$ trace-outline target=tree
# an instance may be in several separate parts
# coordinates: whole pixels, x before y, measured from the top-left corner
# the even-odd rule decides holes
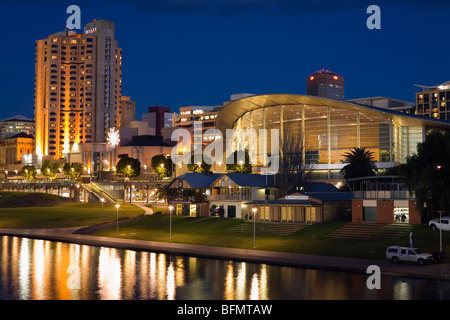
[[[250,162],[250,158],[248,153],[245,149],[244,154],[244,161],[238,161],[238,151],[236,151],[230,155],[226,162],[227,162],[226,167],[227,170],[233,171],[236,173],[251,173],[252,171],[252,166]]]
[[[155,195],[154,195],[157,201],[160,200],[166,201],[167,202],[169,194],[167,186],[160,184],[156,184],[155,187]]]
[[[171,158],[166,156],[167,155],[160,154],[162,155],[156,155],[152,157],[151,162],[151,166],[153,171],[158,173],[161,177],[169,177],[172,175],[173,165],[172,160]]]
[[[423,218],[426,219],[437,216],[437,211],[450,211],[450,132],[431,131],[426,137],[425,141],[418,144],[416,153],[406,159],[406,163],[400,166],[399,170],[399,174],[410,192],[415,192],[416,205]]]
[[[70,176],[71,179],[74,180],[78,180],[81,176],[83,173],[83,167],[81,163],[65,163],[63,167],[63,170],[64,174]]]
[[[54,179],[59,171],[59,165],[57,162],[53,163],[50,162],[50,160],[44,160],[44,161],[41,167],[41,173],[46,177],[51,180],[52,179]]]
[[[134,178],[140,175],[140,170],[141,164],[139,160],[134,158],[128,157],[124,157],[119,160],[119,161],[116,166],[116,172],[125,174],[128,177]]]
[[[276,185],[278,189],[278,196],[282,197],[289,194],[300,191],[306,186],[306,172],[308,168],[304,157],[305,153],[305,148],[302,135],[295,131],[296,127],[293,123],[284,123],[282,139],[280,146],[279,163],[279,169],[275,176]]]
[[[345,180],[362,177],[373,176],[379,171],[375,164],[374,152],[367,150],[365,146],[360,148],[356,147],[349,152],[344,153],[344,162],[348,164],[343,167],[340,172],[343,176]]]
[[[205,160],[206,157],[206,160],[210,159],[205,155],[202,155],[202,161],[197,163],[194,162],[194,153],[192,153],[191,157],[190,162],[191,163],[187,164],[187,170],[190,171],[198,173],[207,172],[209,172],[211,168],[211,164],[208,164]],[[208,161],[208,162],[212,162],[210,161]]]
[[[26,167],[25,165],[22,169],[21,175],[26,179],[24,180],[29,180],[29,181],[37,179],[36,178],[36,169],[34,166],[28,165]]]

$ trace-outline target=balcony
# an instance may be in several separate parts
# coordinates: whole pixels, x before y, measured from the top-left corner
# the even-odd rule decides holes
[[[216,194],[214,195],[209,195],[207,196],[207,200],[212,201],[247,201],[251,200],[249,195],[235,194],[231,195],[221,194]]]
[[[406,190],[392,190],[388,191],[354,191],[354,198],[365,199],[415,199],[415,196],[414,191],[411,195],[410,192]]]

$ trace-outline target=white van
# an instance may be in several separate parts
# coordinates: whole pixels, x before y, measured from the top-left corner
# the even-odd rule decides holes
[[[390,260],[395,263],[397,263],[400,261],[412,262],[416,262],[422,265],[428,262],[432,261],[432,255],[427,253],[422,253],[419,249],[415,248],[402,247],[395,245],[396,246],[391,246],[387,248],[386,253],[386,259]]]

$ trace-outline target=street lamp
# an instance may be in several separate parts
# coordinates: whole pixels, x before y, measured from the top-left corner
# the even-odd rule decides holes
[[[439,227],[440,231],[440,252],[442,255],[442,223],[441,221],[442,217],[442,213],[445,211],[438,211],[439,215],[440,215],[440,219],[439,222],[441,225],[440,229]]]
[[[168,207],[170,214],[170,240],[168,241],[172,241],[172,211],[174,207],[172,205]]]
[[[253,208],[252,209],[253,214],[254,228],[254,243],[253,248],[256,248],[256,216],[257,208],[255,207]]]
[[[119,232],[119,210],[120,204],[116,204],[115,206],[117,210],[117,236],[119,235],[118,230]]]
[[[105,200],[106,199],[102,198],[100,199],[102,206],[102,224],[103,222],[103,204]]]

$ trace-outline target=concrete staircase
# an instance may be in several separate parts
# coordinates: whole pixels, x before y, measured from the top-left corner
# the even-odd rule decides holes
[[[300,230],[308,226],[304,224],[288,224],[274,223],[256,222],[256,233],[264,233],[282,236],[287,236]],[[245,233],[248,232],[253,232],[253,222],[247,222],[227,229],[232,231]]]
[[[392,224],[370,223],[348,223],[342,227],[330,233],[327,237],[334,238],[342,238],[355,239],[369,241],[376,241],[392,239],[396,238],[406,233],[410,230],[410,226],[407,224]]]

